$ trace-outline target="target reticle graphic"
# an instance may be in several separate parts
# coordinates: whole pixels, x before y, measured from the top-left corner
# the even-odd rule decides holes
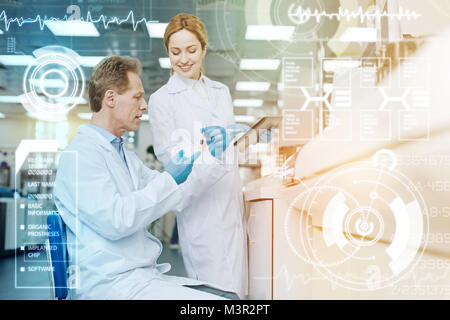
[[[301,259],[313,265],[317,271],[334,284],[351,290],[364,291],[376,290],[390,286],[402,279],[412,271],[425,250],[428,231],[428,210],[424,200],[410,179],[396,169],[397,161],[395,156],[390,150],[382,150],[375,154],[371,162],[358,162],[345,165],[332,171],[320,179],[315,186],[299,194],[290,205],[285,220],[285,234],[290,248]],[[375,272],[377,277],[367,277]]]
[[[80,102],[84,94],[85,86],[85,81],[84,74],[76,58],[76,54],[72,56],[58,52],[50,52],[38,56],[27,68],[24,75],[23,84],[24,93],[21,97],[22,103],[26,110],[40,119],[48,121],[59,121],[66,116],[66,114]]]
[[[345,195],[355,208],[359,205],[357,200],[351,194],[340,188],[331,186],[315,186],[299,194],[291,204],[287,213],[284,226],[287,241],[291,249],[299,258],[308,263],[313,264],[319,264],[322,266],[332,266],[340,263],[344,261],[319,262],[312,259],[306,245],[308,242],[313,240],[313,227],[312,215],[307,211],[313,205],[319,205],[311,197],[312,195],[319,194],[323,197],[328,194],[334,195],[336,194]],[[356,253],[357,248],[348,248],[349,250],[345,260],[348,259]]]

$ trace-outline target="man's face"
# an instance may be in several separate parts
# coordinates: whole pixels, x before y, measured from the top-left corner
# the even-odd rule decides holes
[[[114,121],[116,129],[120,132],[121,135],[127,131],[134,131],[138,129],[143,112],[147,110],[147,105],[144,96],[144,89],[139,75],[133,72],[128,72],[129,85],[127,90],[121,94],[117,93],[115,106],[113,112]]]

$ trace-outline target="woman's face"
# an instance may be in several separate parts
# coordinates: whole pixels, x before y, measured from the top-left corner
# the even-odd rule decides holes
[[[198,80],[200,76],[203,59],[206,53],[206,48],[203,50],[200,42],[194,34],[187,30],[183,29],[171,35],[169,39],[168,50],[170,60],[172,68],[182,77]]]

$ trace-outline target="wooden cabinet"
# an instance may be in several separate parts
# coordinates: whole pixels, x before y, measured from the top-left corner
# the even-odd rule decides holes
[[[272,291],[272,260],[273,256],[272,251],[273,241],[272,222],[273,213],[272,209],[273,205],[273,200],[261,200],[248,203],[249,209],[249,214],[247,224],[249,256],[249,299],[272,299],[273,294]]]

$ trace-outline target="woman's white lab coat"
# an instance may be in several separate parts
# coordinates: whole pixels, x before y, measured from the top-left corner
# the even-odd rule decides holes
[[[183,207],[183,185],[178,186],[169,174],[148,169],[134,153],[124,150],[127,165],[108,140],[94,129],[82,124],[77,135],[63,153],[59,162],[54,193],[57,207],[67,227],[68,247],[72,267],[78,267],[78,289],[72,292],[72,298],[89,299],[206,299],[215,297],[180,285],[197,285],[202,283],[191,279],[163,275],[171,268],[168,263],[156,264],[163,248],[161,242],[147,231],[147,226],[166,213]],[[219,179],[227,172],[223,165],[213,165],[218,162],[211,157],[211,166],[216,168],[215,176],[211,176],[209,183],[196,182],[199,189],[208,188],[210,182]]]
[[[236,160],[231,166],[230,172],[202,194],[191,181],[187,181],[184,197],[197,197],[189,206],[177,214],[180,247],[182,251],[185,266],[189,277],[215,283],[226,289],[237,293],[241,298],[248,294],[248,273],[246,228],[244,217],[242,188]],[[153,135],[154,149],[158,159],[166,165],[176,151],[182,148],[194,152],[202,137],[200,133],[201,128],[210,125],[228,126],[235,123],[231,98],[228,88],[222,84],[204,77],[209,100],[205,101],[200,95],[185,84],[178,74],[174,73],[167,84],[151,95],[149,103],[149,118]],[[191,175],[199,180],[208,179],[215,169],[207,165],[199,166],[193,168]]]

